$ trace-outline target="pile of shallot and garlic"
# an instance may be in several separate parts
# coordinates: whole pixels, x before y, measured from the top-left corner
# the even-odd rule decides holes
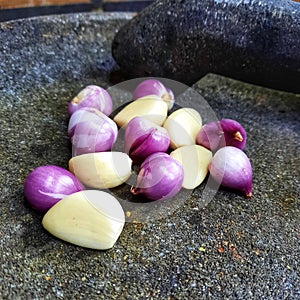
[[[135,186],[127,186],[132,195],[139,195],[151,201],[165,200],[174,197],[182,188],[192,190],[199,186],[209,173],[219,185],[241,192],[247,197],[252,197],[252,169],[250,161],[243,151],[246,143],[246,131],[240,123],[231,119],[223,119],[219,121],[202,124],[201,113],[192,108],[182,107],[171,112],[175,101],[173,92],[157,79],[148,79],[141,82],[134,90],[132,101],[127,104],[112,117],[113,101],[107,90],[95,85],[89,85],[79,92],[70,102],[68,108],[69,117],[68,135],[72,144],[72,157],[69,161],[69,170],[53,165],[39,166],[29,173],[24,184],[24,195],[32,208],[45,213],[42,223],[45,229],[58,238],[80,246],[96,249],[109,249],[115,244],[125,224],[125,215],[119,202],[108,190],[126,183],[133,173],[133,165],[139,166]],[[125,130],[123,152],[112,150],[121,128]]]

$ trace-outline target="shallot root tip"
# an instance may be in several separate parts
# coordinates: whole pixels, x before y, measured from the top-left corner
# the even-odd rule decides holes
[[[252,196],[252,192],[251,191],[246,193],[246,198],[251,198]]]
[[[76,95],[71,101],[72,103],[77,104],[81,101],[80,100]]]
[[[130,191],[133,195],[137,195],[138,193],[137,189],[133,186],[131,186]]]
[[[243,140],[243,137],[241,133],[239,132],[241,131],[237,131],[236,133],[235,131],[234,138],[235,139],[240,142],[244,141]]]

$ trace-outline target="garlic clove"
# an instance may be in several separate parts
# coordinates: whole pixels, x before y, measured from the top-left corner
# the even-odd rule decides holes
[[[187,146],[183,146],[171,152],[170,156],[181,164],[183,168],[184,176],[182,187],[188,189],[193,189],[200,185],[208,174],[208,168],[212,158],[212,152],[204,147],[197,145],[189,145]]]
[[[131,119],[137,116],[141,116],[149,120],[158,125],[162,125],[165,120],[167,116],[168,109],[168,105],[159,97],[155,95],[149,95],[135,100],[127,105],[114,117],[114,121],[116,122],[119,127],[125,126]]]
[[[108,193],[97,190],[87,190],[72,194],[64,198],[51,208],[44,216],[42,222],[43,227],[50,233],[56,237],[63,240],[76,245],[93,249],[104,250],[112,248],[116,242],[121,233],[125,223],[125,216],[122,208],[117,199]]]
[[[191,108],[180,108],[169,115],[169,116],[164,123],[163,126],[168,132],[170,136],[171,141],[169,146],[173,149],[183,146],[188,145],[192,145],[196,144],[196,137],[198,133],[202,126],[202,119],[199,113],[195,109]]]
[[[131,169],[132,161],[126,153],[112,151],[110,152],[103,152],[83,154],[75,157],[71,158],[69,162],[69,168],[72,173],[86,186],[100,189],[105,188],[112,188],[120,185],[126,181],[130,177],[131,173]]]

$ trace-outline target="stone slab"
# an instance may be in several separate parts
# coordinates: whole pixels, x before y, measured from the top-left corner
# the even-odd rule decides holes
[[[23,195],[23,181],[32,168],[45,164],[54,164],[66,167],[71,154],[70,144],[67,138],[67,105],[72,96],[87,84],[98,84],[107,87],[124,78],[116,72],[118,68],[111,55],[111,45],[116,32],[131,18],[131,14],[87,13],[29,19],[0,24],[0,157],[1,161],[0,188],[0,299],[267,299],[296,299],[300,297],[299,282],[299,214],[300,210],[299,167],[300,149],[299,145],[300,119],[299,95],[280,92],[243,83],[215,75],[206,76],[193,86],[208,102],[219,118],[227,117],[239,120],[248,132],[248,143],[245,150],[252,162],[254,174],[253,197],[249,200],[235,193],[220,189],[212,201],[202,208],[199,202],[201,188],[196,189],[180,208],[166,218],[146,223],[127,223],[115,247],[108,251],[94,251],[75,246],[56,239],[43,230],[41,223],[42,215],[35,212],[27,205]],[[195,105],[186,99],[186,106]],[[113,104],[118,106],[119,101],[116,97]]]

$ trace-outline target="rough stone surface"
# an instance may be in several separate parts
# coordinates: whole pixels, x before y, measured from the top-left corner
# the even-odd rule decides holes
[[[233,118],[241,122],[248,132],[248,143],[245,150],[252,162],[254,174],[253,197],[249,200],[235,193],[220,189],[213,200],[203,208],[199,207],[198,199],[202,188],[197,188],[180,209],[165,219],[145,224],[127,223],[115,247],[108,251],[94,251],[75,246],[56,239],[43,230],[41,223],[42,215],[35,212],[27,205],[23,195],[23,182],[29,171],[40,165],[51,163],[66,167],[71,152],[67,137],[67,103],[84,86],[91,83],[107,86],[111,86],[110,75],[117,67],[111,56],[111,43],[116,31],[132,17],[128,14],[74,14],[62,16],[46,17],[0,24],[0,132],[1,136],[0,149],[1,164],[0,181],[1,188],[0,199],[1,212],[0,229],[0,299],[209,299],[296,299],[300,298],[299,249],[299,222],[300,210],[299,165],[300,149],[299,145],[300,119],[299,95],[285,93],[246,84],[215,75],[208,75],[193,86],[209,103],[219,117]],[[118,106],[118,99],[114,99],[114,105]],[[187,100],[186,106],[192,105]]]
[[[148,7],[120,30],[113,43],[113,56],[120,66],[133,77],[144,76],[153,76],[166,77],[190,84],[194,83],[209,72],[223,75],[240,80],[265,86],[300,93],[300,3],[282,0],[164,0],[158,1]]]

